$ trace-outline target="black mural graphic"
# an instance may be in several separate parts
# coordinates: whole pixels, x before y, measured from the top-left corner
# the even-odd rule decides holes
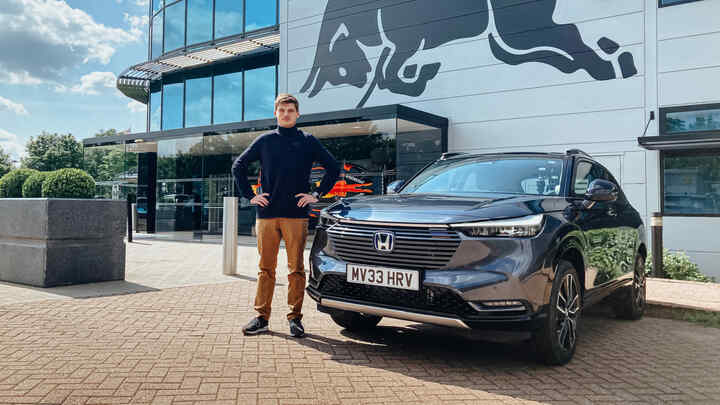
[[[552,18],[558,0],[445,0],[440,7],[437,0],[380,0],[358,5],[356,0],[329,0],[324,15],[313,67],[301,91],[314,98],[327,83],[335,86],[345,84],[362,89],[368,84],[369,74],[374,71],[372,81],[356,107],[362,107],[376,88],[389,90],[393,93],[416,97],[424,92],[428,82],[438,74],[442,60],[420,66],[406,63],[420,51],[432,49],[458,39],[475,37],[489,30],[488,34],[491,52],[499,60],[512,66],[533,61],[550,65],[567,74],[583,69],[597,80],[608,80],[618,78],[613,63],[603,58],[582,40],[578,28],[573,24],[556,24]],[[623,79],[633,76],[637,73],[632,53],[624,52],[617,57]],[[619,44],[603,36],[597,44],[604,53],[611,55],[618,51]],[[375,66],[371,65],[367,51],[381,49]]]

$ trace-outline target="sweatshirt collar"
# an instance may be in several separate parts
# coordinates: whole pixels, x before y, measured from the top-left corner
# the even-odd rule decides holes
[[[289,128],[278,126],[277,129],[278,133],[285,136],[292,136],[297,135],[299,131],[298,130],[296,126]]]

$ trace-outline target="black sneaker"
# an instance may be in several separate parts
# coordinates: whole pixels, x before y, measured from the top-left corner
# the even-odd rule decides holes
[[[252,320],[245,326],[243,328],[243,335],[253,335],[269,331],[268,330],[268,321],[263,318],[259,316]]]
[[[289,321],[290,332],[291,336],[298,338],[304,337],[305,333],[304,328],[299,318],[296,318]]]

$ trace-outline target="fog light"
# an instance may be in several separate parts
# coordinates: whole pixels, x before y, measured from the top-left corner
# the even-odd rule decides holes
[[[469,302],[470,305],[475,311],[484,313],[523,312],[527,310],[527,307],[523,301],[515,300],[499,300],[495,301]]]
[[[524,308],[524,303],[520,301],[514,300],[507,300],[503,301],[485,301],[480,303],[484,306],[493,307],[504,307],[519,306],[523,306]]]

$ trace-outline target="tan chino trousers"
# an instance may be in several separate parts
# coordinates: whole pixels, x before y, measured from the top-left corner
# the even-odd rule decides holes
[[[277,258],[281,239],[285,241],[288,263],[288,295],[287,300],[290,312],[286,315],[288,320],[302,317],[302,308],[306,280],[305,276],[303,255],[308,231],[308,218],[272,218],[264,219],[258,218],[256,226],[257,232],[258,249],[260,256],[257,290],[255,301],[255,310],[266,320],[270,319],[272,301],[276,279]]]

